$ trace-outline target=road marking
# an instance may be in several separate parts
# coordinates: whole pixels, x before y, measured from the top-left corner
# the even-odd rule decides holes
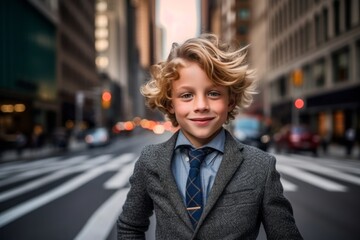
[[[330,163],[325,163],[330,167],[335,168],[339,170],[351,173],[360,174],[360,167],[359,163],[358,165],[352,165],[350,164],[346,165],[342,164],[342,166],[340,163],[336,163],[328,162]]]
[[[283,186],[284,190],[284,191],[291,192],[296,191],[298,189],[297,185],[294,184],[286,180],[281,177],[280,180]]]
[[[28,171],[39,167],[39,166],[43,167],[44,165],[51,164],[54,162],[58,161],[60,158],[61,157],[51,157],[53,158],[49,158],[36,161],[33,162],[29,162],[13,163],[10,165],[5,166],[1,166],[0,171],[0,177],[15,173],[16,172]]]
[[[333,178],[334,178],[358,185],[360,185],[360,178],[355,176],[350,175],[330,168],[318,165],[312,164],[299,164],[301,163],[297,164],[296,163],[297,167],[309,170],[315,172],[332,177]]]
[[[95,166],[103,163],[109,160],[112,156],[113,155],[109,154],[107,155],[99,156],[93,159],[85,164],[76,166],[58,171],[36,180],[32,181],[13,189],[3,192],[0,196],[0,202],[2,202],[25,193],[33,190],[54,181],[62,178],[71,174],[78,172],[85,171]]]
[[[29,171],[24,172],[20,174],[18,174],[10,178],[5,179],[1,181],[0,182],[0,186],[4,186],[13,183],[28,179],[34,177],[51,172],[67,167],[77,164],[85,160],[87,156],[78,156],[71,159],[64,161],[55,163],[52,165],[44,167],[45,168],[36,169]]]
[[[103,240],[107,238],[113,227],[117,219],[120,214],[128,192],[129,188],[119,190],[110,197],[106,202],[102,204],[88,220],[87,222],[79,233],[75,238],[75,240]]]
[[[347,187],[326,179],[320,177],[316,175],[301,170],[294,167],[281,165],[278,165],[277,168],[279,172],[284,173],[293,177],[301,180],[308,183],[316,186],[323,189],[330,191],[344,192],[347,191]]]
[[[134,161],[129,164],[122,166],[120,170],[110,179],[106,182],[104,184],[104,188],[107,189],[118,189],[126,185],[127,184],[129,179],[133,172],[134,166],[136,161]]]
[[[112,171],[120,167],[123,163],[123,158],[120,157],[106,164],[99,166],[84,173],[45,193],[27,201],[14,207],[7,210],[0,215],[0,228],[15,220],[36,209],[41,207],[46,204],[56,199],[61,197],[78,188],[107,171]]]

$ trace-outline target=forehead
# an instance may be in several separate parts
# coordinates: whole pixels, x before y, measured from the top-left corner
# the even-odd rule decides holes
[[[179,82],[191,84],[195,84],[198,82],[209,83],[213,84],[213,81],[208,77],[206,73],[197,63],[193,62],[187,62],[178,68],[178,72],[179,76],[173,83],[179,83]]]

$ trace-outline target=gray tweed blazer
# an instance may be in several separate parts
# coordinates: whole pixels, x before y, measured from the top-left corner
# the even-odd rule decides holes
[[[167,142],[155,145],[151,145],[144,148],[135,166],[134,172],[130,180],[131,187],[121,214],[118,219],[118,239],[145,239],[145,233],[148,228],[150,216],[155,212],[156,222],[156,239],[174,240],[179,239],[217,239],[221,240],[234,239],[256,239],[259,231],[260,224],[263,223],[268,239],[302,239],[293,217],[292,208],[289,202],[284,196],[279,174],[275,168],[275,158],[271,155],[255,148],[237,142],[227,131],[226,133],[224,156],[197,228],[193,229],[183,201],[176,184],[171,168],[171,160],[178,133],[174,134]]]

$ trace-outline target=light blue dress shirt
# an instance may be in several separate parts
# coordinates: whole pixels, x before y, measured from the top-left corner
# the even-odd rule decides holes
[[[206,157],[200,168],[201,179],[203,192],[203,202],[205,206],[208,196],[212,187],[217,173],[223,157],[225,140],[225,132],[223,128],[216,137],[210,142],[203,147],[211,147],[217,151],[214,151]],[[190,166],[189,159],[186,148],[182,148],[181,146],[193,146],[190,142],[180,130],[175,147],[174,153],[172,161],[172,171],[184,202],[186,205],[186,184],[189,172]]]

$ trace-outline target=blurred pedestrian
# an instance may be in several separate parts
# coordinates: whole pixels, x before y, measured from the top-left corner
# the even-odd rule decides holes
[[[352,155],[352,151],[355,144],[355,138],[356,140],[355,133],[355,129],[350,127],[350,128],[347,129],[345,133],[345,140],[346,154],[347,156],[351,156]]]
[[[332,137],[331,131],[327,130],[325,134],[324,133],[321,139],[321,143],[322,149],[324,154],[327,154],[329,143],[330,145],[331,139],[331,135]]]
[[[25,135],[21,132],[19,130],[16,134],[15,139],[16,149],[18,156],[20,156],[27,143],[27,139]]]
[[[181,45],[174,44],[167,60],[151,67],[151,81],[144,85],[141,90],[151,108],[157,108],[169,117],[174,126],[181,126],[179,130],[165,143],[145,147],[135,166],[134,173],[130,179],[131,187],[118,222],[118,239],[145,239],[145,233],[149,225],[149,218],[154,210],[156,217],[156,239],[255,239],[259,231],[260,224],[262,221],[268,239],[302,239],[294,219],[290,202],[284,196],[279,174],[275,168],[275,157],[258,149],[243,144],[235,140],[222,126],[237,114],[240,108],[250,105],[255,88],[254,73],[245,63],[244,50],[236,50],[232,52],[230,47],[221,43],[215,35],[204,34],[198,38],[189,39]]]
[[[33,129],[32,138],[31,137],[32,143],[32,147],[35,149],[40,148],[42,147],[44,143],[45,137],[43,130],[43,127],[40,125],[35,125]]]

